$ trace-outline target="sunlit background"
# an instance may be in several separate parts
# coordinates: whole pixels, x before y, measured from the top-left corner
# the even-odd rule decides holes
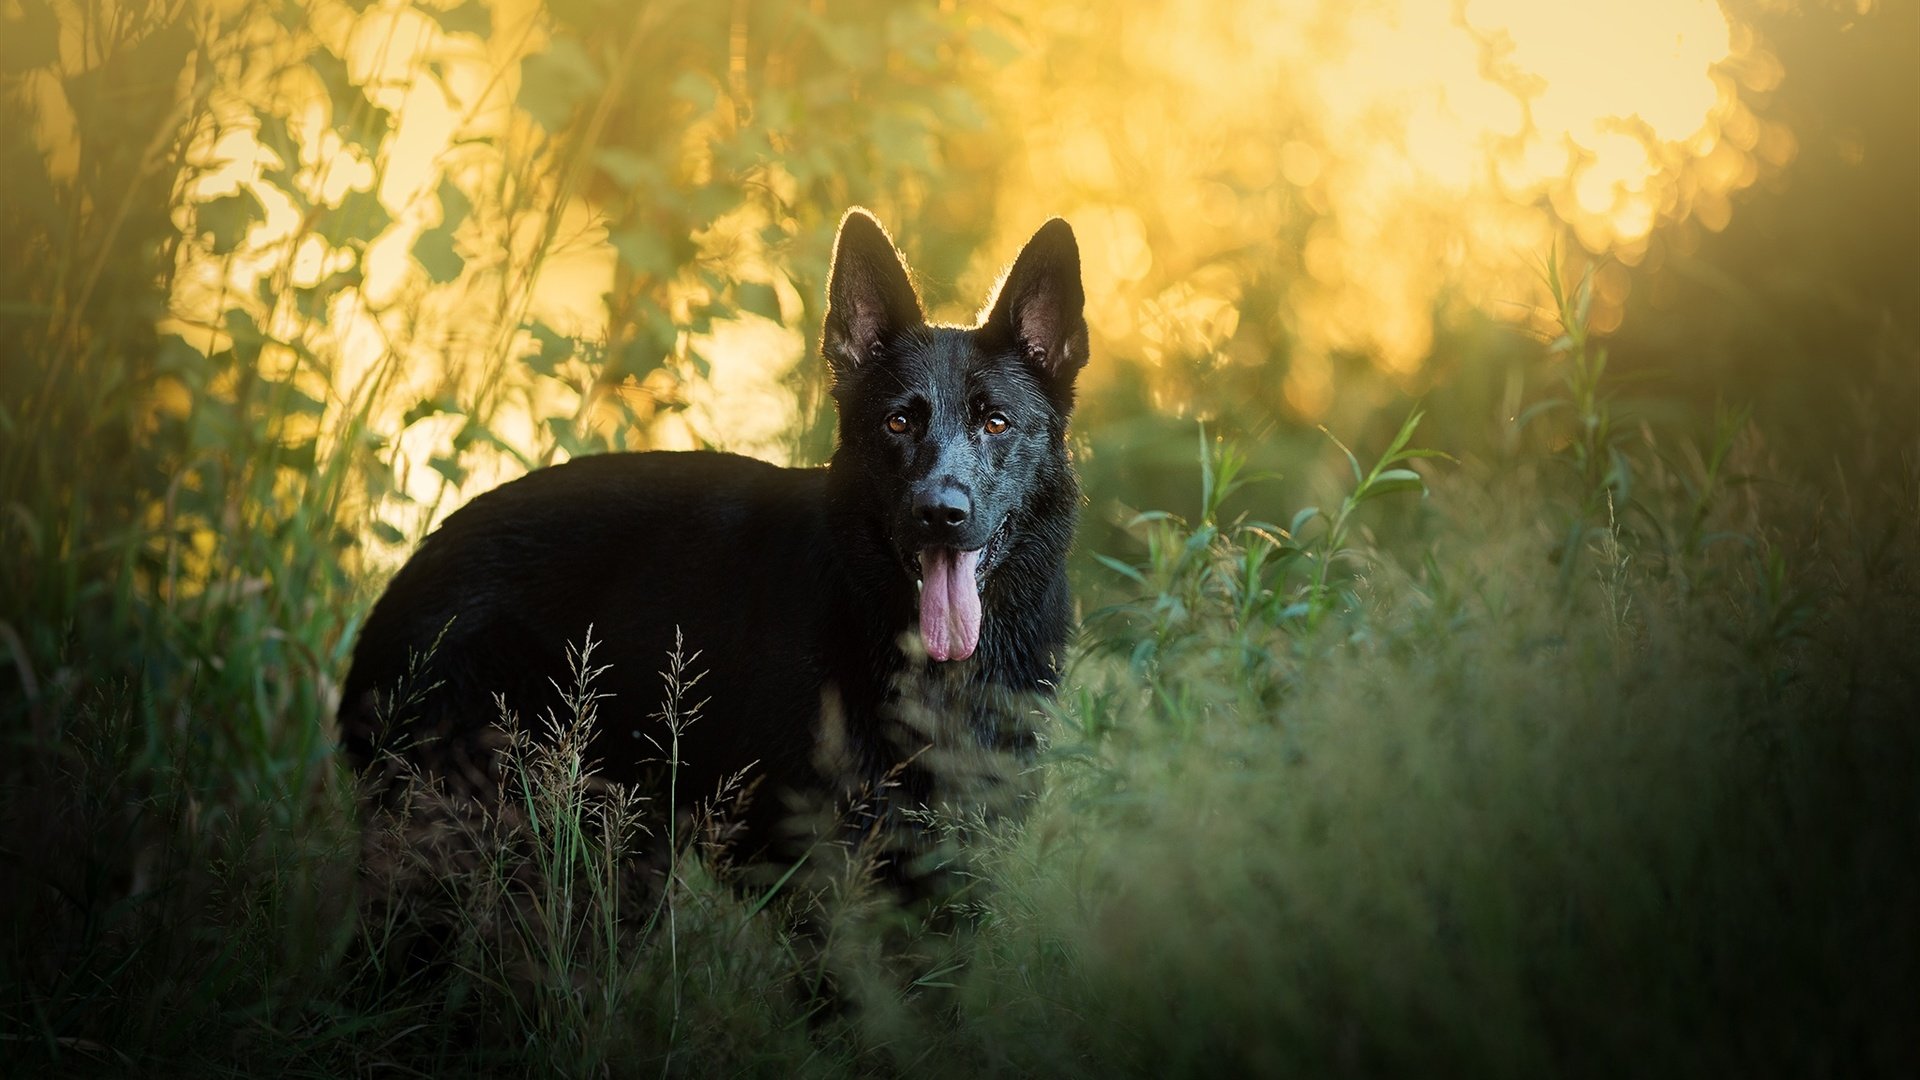
[[[868,203],[891,225],[940,317],[968,321],[1021,238],[1049,214],[1067,217],[1081,238],[1097,353],[1085,391],[1132,395],[1154,414],[1298,427],[1329,419],[1345,392],[1420,394],[1460,359],[1459,333],[1490,323],[1537,329],[1547,258],[1597,266],[1592,323],[1603,334],[1622,325],[1640,282],[1694,256],[1703,236],[1736,227],[1746,189],[1789,179],[1805,135],[1769,107],[1790,73],[1754,17],[1708,0],[1636,0],[1605,11],[1569,2],[1215,3],[643,6],[470,1],[459,4],[188,5],[185,25],[220,38],[203,69],[177,77],[197,108],[177,184],[175,270],[162,331],[209,355],[231,347],[234,317],[261,336],[260,372],[326,404],[306,421],[324,441],[361,426],[390,441],[395,490],[377,513],[388,556],[465,498],[532,464],[602,447],[715,445],[785,461],[819,461],[827,444],[811,342],[831,224],[845,203]],[[58,77],[102,62],[73,25],[59,33],[57,58],[18,77],[34,112],[33,140],[56,181],[75,167],[77,114]],[[184,413],[193,391],[175,380],[155,406]],[[1840,12],[1874,33],[1871,2]]]

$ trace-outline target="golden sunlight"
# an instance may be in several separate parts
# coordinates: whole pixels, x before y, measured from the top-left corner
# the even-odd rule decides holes
[[[1105,353],[1144,364],[1161,408],[1201,411],[1173,369],[1284,361],[1284,404],[1302,419],[1322,416],[1333,399],[1337,357],[1360,356],[1397,377],[1417,375],[1434,347],[1436,320],[1474,308],[1509,319],[1539,299],[1538,262],[1558,239],[1630,266],[1647,259],[1662,228],[1725,228],[1734,192],[1793,157],[1793,135],[1752,113],[1740,96],[1778,83],[1780,66],[1710,0],[1625,0],[1602,15],[1570,0],[1393,0],[1352,9],[1318,0],[1165,1],[1092,10],[1066,2],[963,17],[1021,40],[1005,71],[984,82],[982,107],[1019,136],[996,145],[995,225],[961,278],[929,298],[937,307],[983,295],[1016,244],[1045,215],[1068,216],[1083,239],[1092,318]],[[720,218],[698,244],[704,261],[781,298],[777,307],[681,332],[664,347],[675,364],[706,364],[709,376],[666,388],[658,376],[624,385],[499,382],[501,357],[524,350],[532,321],[582,339],[604,338],[624,251],[517,100],[537,74],[524,62],[553,48],[536,4],[517,0],[488,6],[491,34],[455,34],[416,7],[316,8],[311,31],[394,126],[376,153],[347,141],[308,69],[254,65],[214,103],[235,119],[199,139],[191,193],[198,201],[250,190],[264,211],[237,253],[188,253],[175,289],[173,329],[214,349],[228,339],[219,315],[230,296],[300,289],[326,310],[274,301],[263,335],[328,353],[329,371],[307,374],[293,350],[269,344],[263,361],[284,378],[311,378],[314,392],[391,411],[372,426],[396,432],[395,468],[410,506],[396,512],[408,534],[522,467],[499,446],[471,446],[458,469],[435,464],[462,425],[444,414],[401,423],[398,413],[437,395],[488,400],[493,427],[530,446],[543,438],[534,417],[568,413],[587,425],[606,422],[598,401],[668,392],[682,409],[640,409],[647,445],[726,445],[783,461],[797,408],[790,375],[806,354],[799,314],[817,299],[799,296],[755,238],[772,221]],[[1245,317],[1246,290],[1263,277],[1280,277],[1283,358],[1228,345]],[[385,222],[360,257],[315,235],[289,188],[313,208],[363,204]],[[285,162],[244,117],[250,102],[290,101],[300,160]],[[1628,279],[1615,274],[1595,300],[1595,328],[1618,325]],[[698,123],[683,153],[689,176],[713,169]],[[682,300],[714,299],[709,285],[688,275],[671,286]],[[418,245],[439,227],[443,267],[423,266]],[[746,93],[737,52],[754,28],[741,23],[732,42],[734,93]],[[722,97],[710,123],[724,128],[742,107]],[[791,177],[774,165],[767,182],[792,187]],[[1279,251],[1255,267],[1242,252]]]
[[[1078,31],[1075,47],[1111,36],[1133,78],[1090,94],[1073,80],[1099,78],[1091,60],[1063,74],[1059,56],[1045,56],[1007,88],[1010,99],[1058,102],[1021,113],[1043,117],[1028,144],[1030,185],[1019,185],[1002,216],[1008,236],[1044,212],[1066,212],[1102,252],[1089,259],[1090,292],[1102,306],[1096,323],[1124,341],[1143,314],[1172,312],[1176,321],[1195,326],[1191,273],[1238,247],[1250,231],[1300,235],[1289,322],[1295,340],[1286,399],[1301,415],[1318,416],[1330,399],[1328,357],[1339,352],[1365,354],[1390,372],[1415,372],[1432,346],[1436,306],[1461,300],[1491,310],[1537,299],[1537,264],[1564,228],[1588,252],[1634,265],[1646,257],[1655,228],[1695,219],[1708,229],[1725,227],[1731,193],[1792,156],[1792,135],[1747,111],[1738,90],[1766,90],[1779,79],[1778,66],[1709,0],[1636,0],[1599,12],[1565,0],[1475,0],[1461,5],[1403,0],[1344,11],[1308,0],[1218,5],[1174,1],[1089,17],[1052,10],[1034,20],[1033,36]],[[1621,307],[1602,301],[1594,313],[1598,329],[1617,324]]]

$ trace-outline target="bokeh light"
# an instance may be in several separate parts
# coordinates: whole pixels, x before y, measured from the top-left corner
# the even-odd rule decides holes
[[[1736,192],[1793,159],[1795,135],[1751,106],[1782,78],[1779,62],[1712,0],[1634,0],[1597,16],[1575,2],[1468,2],[1164,1],[1099,8],[1053,3],[943,11],[952,24],[999,44],[995,69],[974,88],[988,133],[904,145],[978,183],[971,254],[954,275],[927,281],[936,314],[964,322],[1025,234],[1046,215],[1067,216],[1083,239],[1093,327],[1105,362],[1088,373],[1095,385],[1129,366],[1143,372],[1155,407],[1174,413],[1209,411],[1194,382],[1219,365],[1283,369],[1274,408],[1302,422],[1323,418],[1337,394],[1340,358],[1359,357],[1390,378],[1417,380],[1445,323],[1474,315],[1526,322],[1540,298],[1539,263],[1556,244],[1630,268],[1657,257],[1662,235],[1726,228]],[[600,90],[587,56],[528,0],[491,5],[487,35],[450,32],[444,19],[416,7],[316,8],[310,30],[395,127],[376,154],[343,140],[326,91],[305,68],[278,69],[257,57],[215,97],[234,122],[203,134],[191,190],[202,201],[246,188],[265,208],[240,254],[218,260],[187,249],[175,296],[176,327],[219,346],[221,306],[270,282],[325,293],[325,318],[281,303],[268,333],[334,356],[323,394],[378,398],[390,412],[427,398],[490,399],[490,429],[510,444],[539,445],[542,417],[571,414],[583,425],[628,425],[634,445],[715,445],[788,461],[805,396],[808,319],[818,308],[761,238],[780,216],[751,201],[720,213],[694,241],[709,275],[670,274],[662,304],[680,314],[720,300],[711,271],[762,284],[778,306],[685,326],[662,340],[669,368],[628,382],[500,382],[497,357],[526,349],[532,322],[584,339],[605,339],[623,273],[665,259],[662,237],[616,225],[573,159],[522,108],[531,80],[579,79],[584,94]],[[411,532],[525,465],[506,452],[468,450],[458,470],[422,466],[445,455],[458,423],[390,418]],[[747,68],[759,27],[736,11],[722,87],[688,74],[673,90],[708,103],[678,136],[682,177],[713,178],[715,149],[754,111],[783,107]],[[358,257],[313,235],[285,187],[337,208],[358,199],[391,220]],[[466,215],[444,244],[459,260],[445,280],[419,263],[415,246],[442,221],[449,189]],[[287,114],[300,159],[283,163],[246,118],[263,101]],[[1614,269],[1599,282],[1592,321],[1602,333],[1618,325],[1632,279]],[[779,191],[797,187],[778,155],[753,174]],[[916,24],[889,24],[887,49],[912,48]],[[646,182],[612,158],[618,145],[593,159],[611,177]],[[924,230],[912,218],[892,222],[912,255]],[[900,193],[906,213],[940,206],[941,196]],[[301,368],[291,350],[268,350],[284,373]]]

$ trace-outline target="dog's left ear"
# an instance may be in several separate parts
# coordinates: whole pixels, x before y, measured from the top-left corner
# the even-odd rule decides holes
[[[1073,380],[1088,358],[1088,339],[1078,247],[1072,229],[1065,220],[1056,217],[1043,224],[1021,251],[1000,287],[982,329],[1011,342],[1047,385],[1070,402]]]

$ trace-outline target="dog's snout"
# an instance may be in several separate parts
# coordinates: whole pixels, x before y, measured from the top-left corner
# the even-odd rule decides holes
[[[971,500],[963,490],[953,484],[944,484],[921,490],[915,495],[913,507],[915,519],[931,539],[937,539],[965,525],[971,516]]]

